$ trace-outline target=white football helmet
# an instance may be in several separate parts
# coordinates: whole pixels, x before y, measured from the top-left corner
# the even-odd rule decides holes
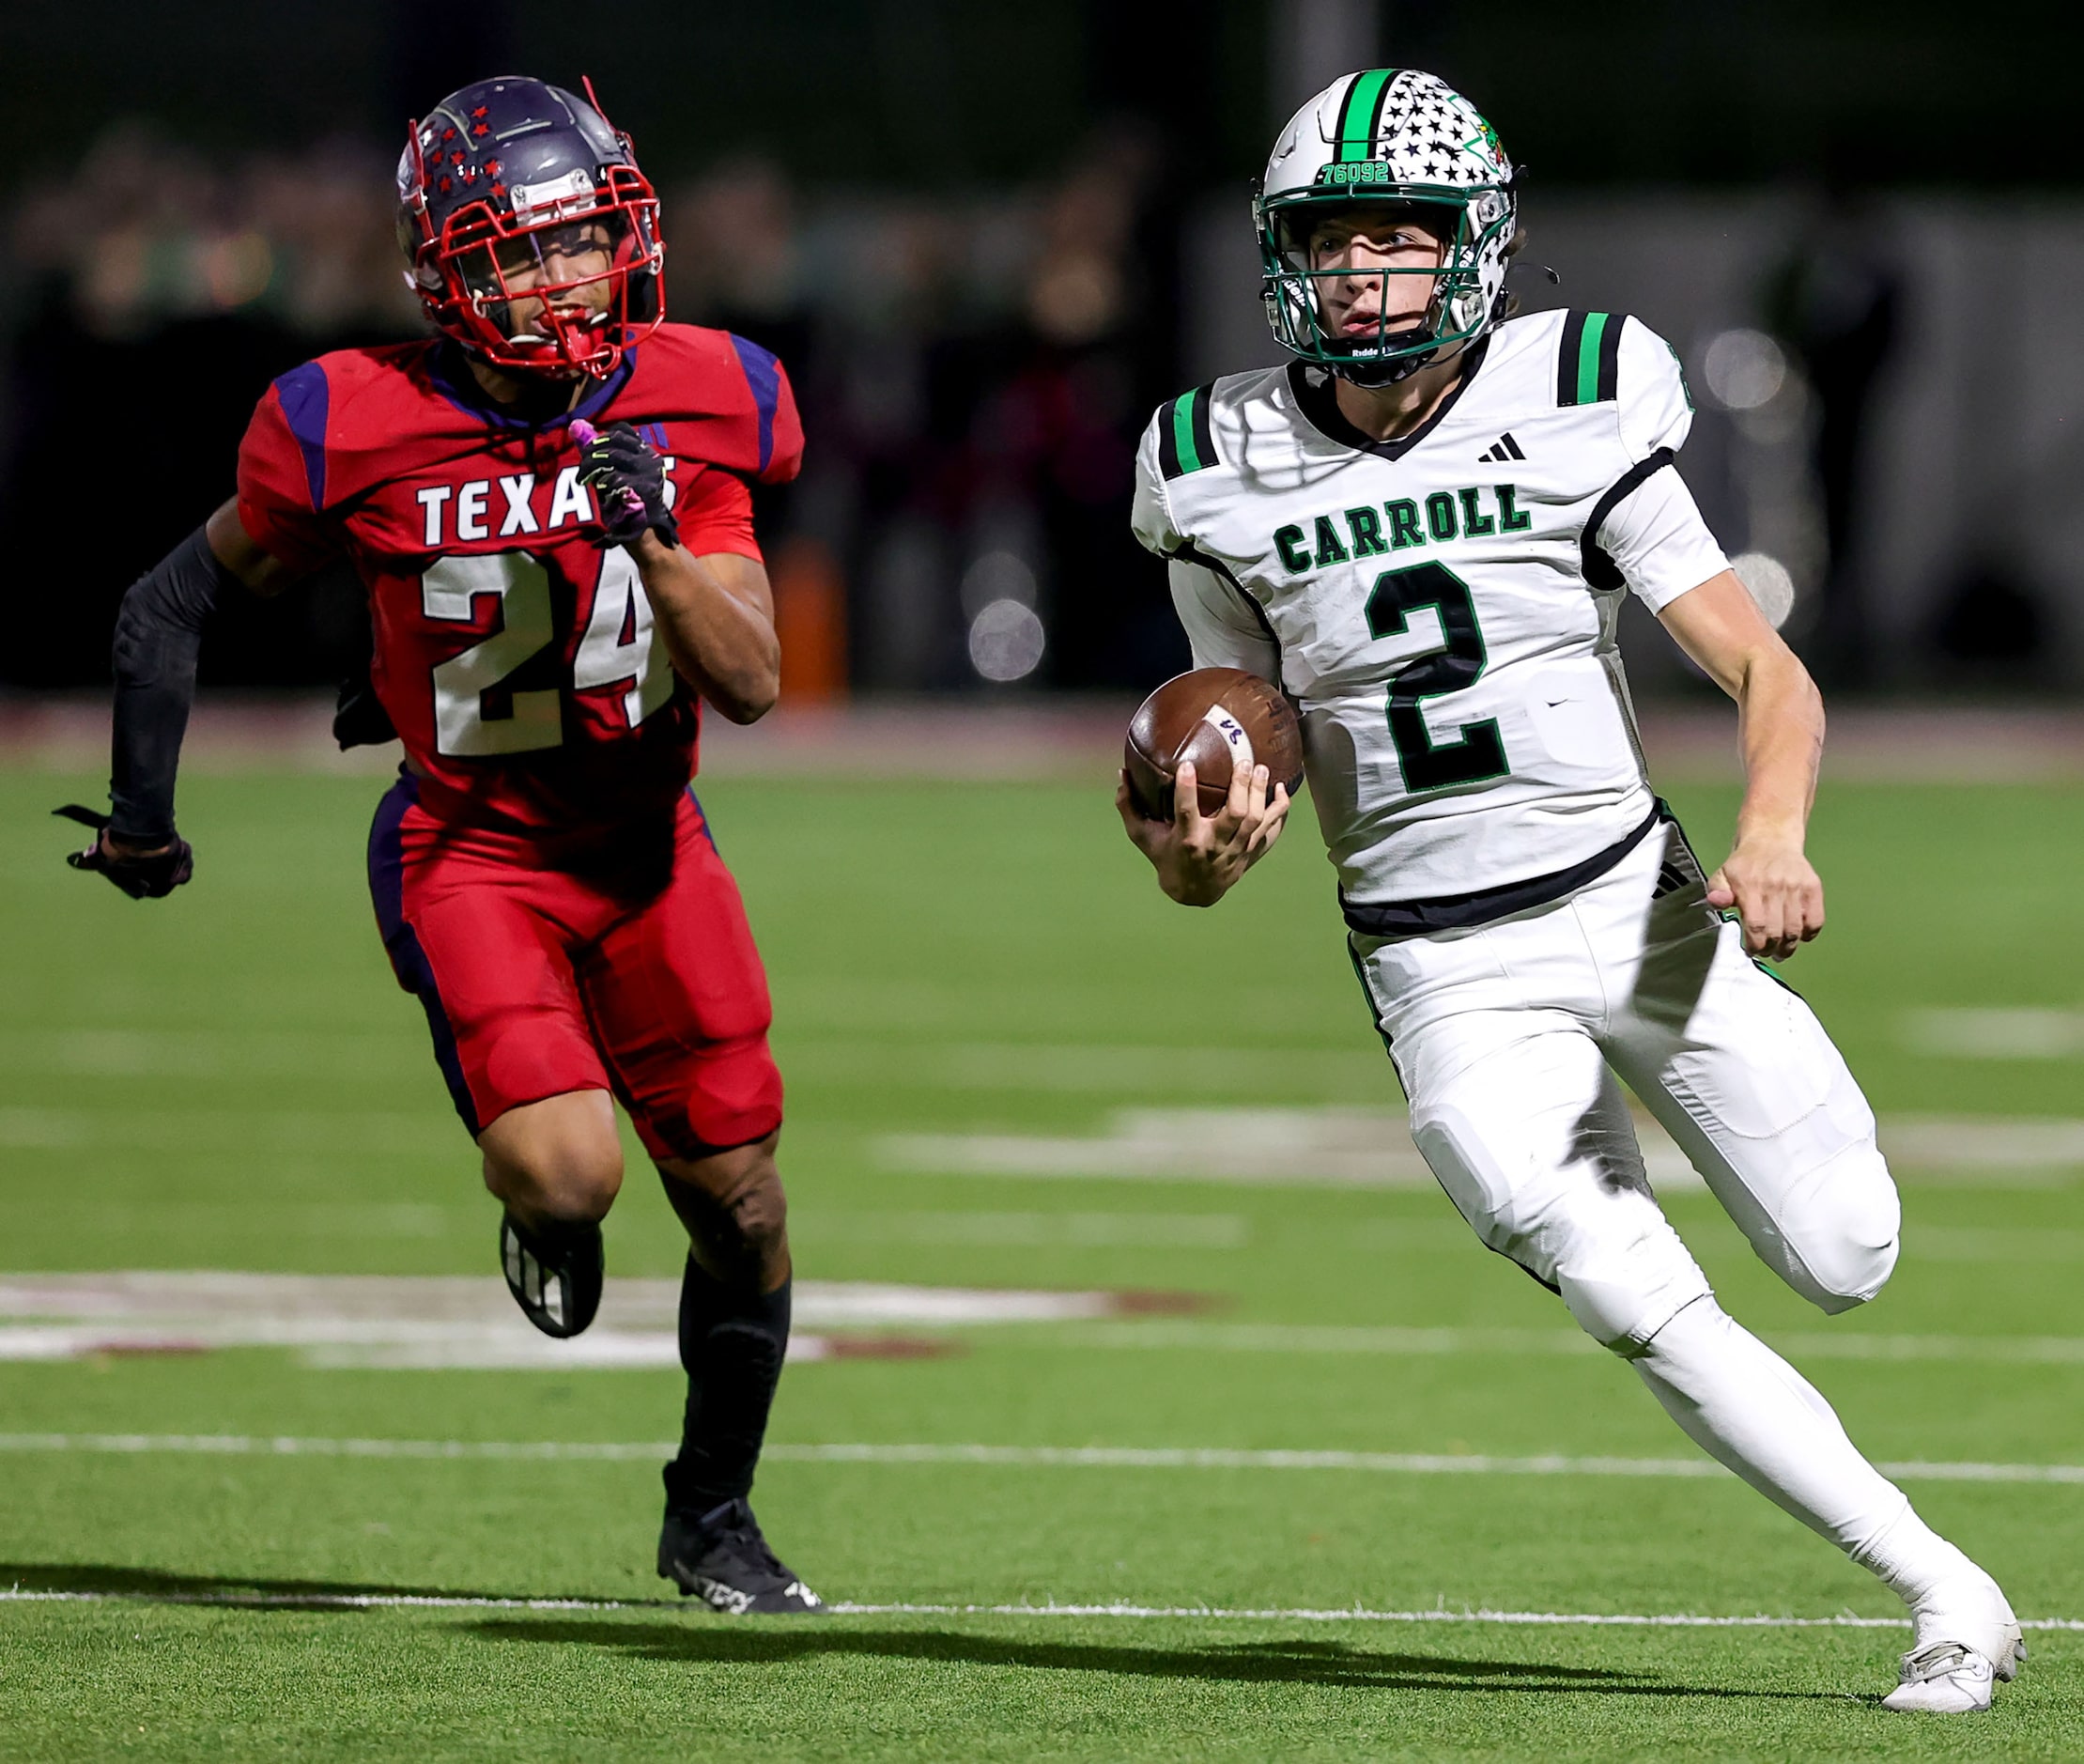
[[[1468,100],[1431,73],[1408,70],[1369,70],[1342,77],[1305,103],[1281,132],[1254,206],[1265,279],[1262,299],[1274,336],[1290,353],[1361,385],[1392,384],[1454,347],[1474,344],[1504,317],[1506,255],[1516,228],[1515,169],[1491,125]],[[1388,270],[1383,273],[1433,275],[1438,281],[1423,323],[1393,333],[1385,328],[1358,341],[1328,334],[1320,322],[1316,280],[1349,271],[1311,270],[1308,250],[1311,226],[1328,210],[1345,207],[1406,203],[1435,208],[1447,246],[1440,270]]]

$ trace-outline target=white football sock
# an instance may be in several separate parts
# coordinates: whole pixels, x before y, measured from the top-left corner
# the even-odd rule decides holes
[[[1711,1297],[1685,1307],[1633,1361],[1642,1379],[1680,1427],[1702,1447],[1755,1489],[1838,1546],[1914,1606],[1937,1586],[1967,1577],[1986,1584],[1990,1578],[1957,1548],[1931,1530],[1912,1510],[1906,1496],[1862,1458],[1824,1398],[1788,1364],[1723,1312]]]

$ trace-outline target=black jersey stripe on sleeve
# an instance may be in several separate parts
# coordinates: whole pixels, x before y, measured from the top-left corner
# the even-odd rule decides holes
[[[1611,401],[1617,396],[1619,337],[1626,317],[1602,313],[1571,311],[1567,316],[1560,338],[1557,376],[1557,405],[1567,407]]]
[[[1557,404],[1566,407],[1575,404],[1578,379],[1577,367],[1587,315],[1583,312],[1572,310],[1567,314],[1560,339],[1556,389]]]
[[[1196,449],[1204,467],[1218,462],[1212,436],[1212,382],[1196,390],[1193,395],[1191,412],[1191,425]]]
[[[1157,415],[1159,464],[1162,475],[1167,481],[1180,477],[1184,471],[1179,447],[1176,401],[1162,406]]]
[[[1598,541],[1604,523],[1618,504],[1656,472],[1675,463],[1674,450],[1661,446],[1624,473],[1600,498],[1589,515],[1581,534],[1581,571],[1586,583],[1595,590],[1611,591],[1622,588],[1626,584],[1618,568]]]
[[[1178,396],[1160,412],[1160,467],[1165,479],[1174,479],[1219,463],[1212,434],[1212,383]]]
[[[1597,395],[1599,402],[1613,401],[1618,397],[1618,357],[1621,331],[1627,320],[1625,316],[1615,315],[1607,317],[1598,344],[1597,374]]]

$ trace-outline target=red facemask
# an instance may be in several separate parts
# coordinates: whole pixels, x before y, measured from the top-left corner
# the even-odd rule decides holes
[[[404,194],[400,236],[412,266],[409,278],[434,325],[495,367],[523,373],[605,378],[620,364],[625,350],[662,322],[662,243],[654,190],[634,163],[604,165],[595,179],[577,171],[545,184],[508,188],[498,158],[475,158],[458,170],[444,166],[439,145],[428,154],[416,123],[409,133],[412,182]],[[445,180],[468,174],[468,182],[484,181],[484,194],[453,209],[437,228],[429,197],[450,198],[455,191]],[[586,258],[605,259],[605,266],[576,272]],[[536,279],[520,287],[513,280],[533,271]],[[524,317],[516,318],[516,304],[529,302]]]

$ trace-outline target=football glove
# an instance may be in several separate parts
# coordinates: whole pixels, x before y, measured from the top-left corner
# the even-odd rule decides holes
[[[394,723],[375,691],[368,665],[364,663],[340,679],[331,731],[339,748],[345,751],[355,747],[381,745],[399,738]]]
[[[678,536],[666,498],[666,476],[663,459],[627,423],[617,423],[601,431],[580,419],[573,421],[569,428],[581,452],[580,480],[595,492],[606,543],[629,546],[648,528],[668,547],[678,546]]]
[[[66,859],[72,868],[102,874],[115,886],[133,899],[162,898],[193,877],[193,848],[176,834],[162,849],[139,855],[107,851],[100,837],[111,817],[81,805],[68,804],[52,812],[95,829],[96,838],[85,850],[69,853]]]

